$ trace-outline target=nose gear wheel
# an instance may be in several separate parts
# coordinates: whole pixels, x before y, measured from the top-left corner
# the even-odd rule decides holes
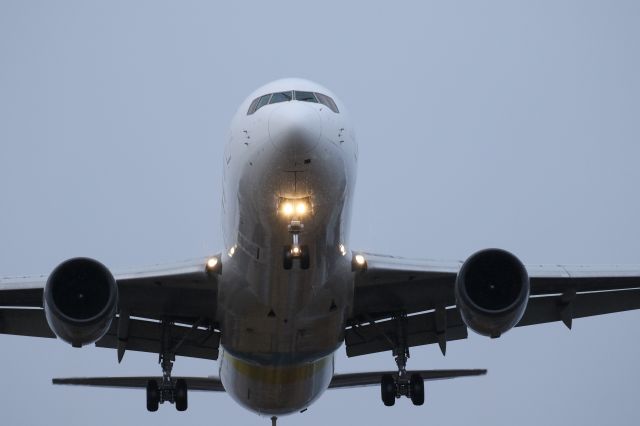
[[[283,267],[286,271],[292,269],[294,260],[300,260],[300,268],[304,270],[309,269],[310,263],[309,247],[306,245],[301,245],[299,241],[300,234],[304,226],[300,220],[292,220],[288,226],[288,230],[292,237],[292,245],[285,245],[283,249]]]

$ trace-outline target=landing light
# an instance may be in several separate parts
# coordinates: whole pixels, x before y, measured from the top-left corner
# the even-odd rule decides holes
[[[304,202],[298,202],[296,206],[296,212],[298,215],[302,215],[306,213],[307,209],[306,203]]]
[[[215,273],[220,274],[222,265],[218,256],[208,258],[205,264],[205,269],[207,273]]]
[[[293,214],[294,210],[294,206],[292,202],[288,201],[286,202],[284,202],[281,209],[283,214],[287,215],[285,216],[290,216]]]
[[[233,246],[229,249],[228,253],[229,257],[233,257],[233,256],[235,253],[236,248],[237,247]]]
[[[304,216],[312,212],[310,201],[308,196],[307,198],[292,199],[284,198],[280,198],[278,208],[279,213],[287,217],[297,217]]]
[[[364,256],[360,254],[357,254],[353,257],[352,262],[352,270],[355,271],[363,271],[367,269],[367,262]]]
[[[347,252],[346,253],[346,249],[344,245],[343,244],[339,244],[339,250],[342,256],[345,256]]]

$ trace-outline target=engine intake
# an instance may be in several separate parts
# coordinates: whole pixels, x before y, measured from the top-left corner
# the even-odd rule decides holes
[[[455,288],[456,300],[464,322],[470,328],[477,333],[492,337],[498,337],[516,325],[522,317],[526,308],[530,291],[529,277],[525,267],[516,256],[504,250],[498,249],[486,249],[475,253],[467,259],[460,270],[456,279]]]
[[[109,328],[116,313],[118,302],[118,291],[116,282],[110,271],[102,264],[95,260],[87,258],[73,258],[62,263],[56,267],[49,277],[44,289],[44,306],[46,318],[49,326],[56,336],[77,348],[94,342],[103,337]]]

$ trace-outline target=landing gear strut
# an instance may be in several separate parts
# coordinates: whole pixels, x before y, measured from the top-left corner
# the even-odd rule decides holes
[[[171,323],[163,321],[163,328],[162,349],[159,355],[159,360],[162,370],[162,377],[159,384],[157,380],[148,380],[146,388],[146,393],[147,407],[148,411],[153,412],[157,411],[160,403],[168,402],[175,405],[178,411],[185,411],[188,406],[188,401],[187,397],[188,391],[186,380],[182,379],[173,380],[171,376],[172,367],[175,360],[175,348],[169,349],[170,338],[169,333]]]
[[[384,375],[381,379],[381,398],[385,406],[394,406],[395,400],[403,396],[410,398],[414,405],[423,405],[424,401],[424,381],[420,374],[416,373],[411,374],[406,371],[406,365],[407,361],[410,356],[406,333],[407,319],[406,314],[402,313],[395,317],[398,326],[396,344],[393,353],[398,369],[397,375]]]
[[[293,260],[300,259],[300,268],[304,270],[308,269],[310,265],[309,251],[308,246],[299,244],[299,236],[304,226],[300,220],[292,220],[288,226],[288,230],[292,237],[292,245],[285,245],[283,251],[283,265],[284,269],[289,270],[293,267]]]

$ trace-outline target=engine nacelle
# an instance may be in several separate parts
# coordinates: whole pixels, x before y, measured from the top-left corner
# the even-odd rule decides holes
[[[105,335],[116,313],[118,302],[118,290],[116,282],[110,271],[102,264],[92,259],[86,258],[73,258],[62,263],[56,267],[49,277],[44,289],[44,308],[47,321],[49,326],[56,336],[75,347],[79,347],[95,342]]]
[[[456,301],[465,324],[478,334],[494,337],[498,337],[516,325],[522,317],[526,308],[530,291],[529,277],[525,267],[517,257],[506,251],[499,249],[486,249],[475,253],[467,259],[460,270],[456,279],[455,288]]]

